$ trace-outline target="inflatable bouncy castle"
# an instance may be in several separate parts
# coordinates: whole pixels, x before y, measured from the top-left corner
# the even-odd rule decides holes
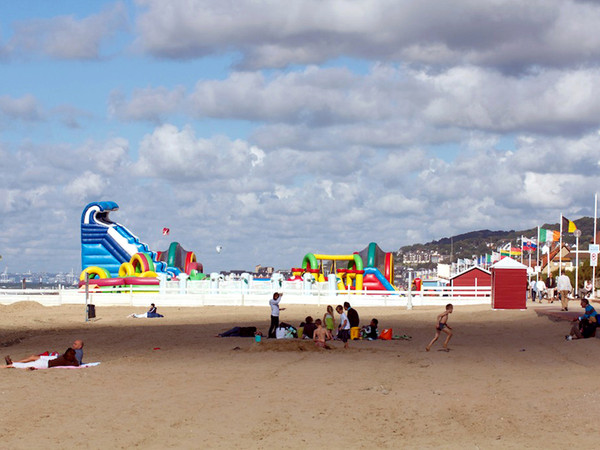
[[[185,273],[192,279],[204,279],[202,264],[196,261],[195,253],[184,250],[177,242],[172,243],[167,250],[156,252],[149,249],[148,245],[142,242],[124,226],[111,220],[109,214],[120,209],[114,201],[89,203],[84,209],[81,219],[81,242],[82,272],[80,278],[80,285],[84,283],[86,274],[93,280],[93,284],[99,286],[159,285],[158,276],[162,273],[169,279],[176,279],[181,273]]]
[[[305,274],[311,274],[317,282],[326,282],[328,274],[335,274],[337,278],[337,284],[338,290],[387,290],[392,291],[397,289],[393,286],[394,278],[394,262],[392,253],[384,252],[376,243],[372,242],[363,250],[346,255],[306,254],[300,268],[292,268],[292,279],[300,279]],[[327,265],[323,262],[331,262]]]

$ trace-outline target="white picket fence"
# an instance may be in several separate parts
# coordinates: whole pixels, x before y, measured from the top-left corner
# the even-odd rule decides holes
[[[277,282],[252,280],[249,284],[242,281],[220,281],[216,283],[208,280],[175,282],[169,281],[155,287],[143,286],[122,288],[124,287],[94,289],[92,280],[87,295],[84,288],[78,289],[63,288],[51,290],[39,289],[0,289],[0,304],[5,305],[23,301],[34,301],[46,306],[93,303],[98,306],[146,306],[152,303],[165,307],[238,306],[267,306],[269,300],[274,292],[283,292],[282,304],[313,305],[335,305],[348,301],[355,306],[374,306],[411,308],[416,306],[453,304],[460,305],[491,304],[491,288],[478,286],[460,287],[427,287],[420,291],[334,291],[329,283]]]

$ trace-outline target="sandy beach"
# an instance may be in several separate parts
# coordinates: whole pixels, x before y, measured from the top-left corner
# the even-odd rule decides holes
[[[1,372],[2,443],[7,448],[57,447],[68,448],[318,448],[557,448],[598,446],[597,410],[600,403],[598,339],[567,342],[563,339],[571,324],[537,314],[533,307],[557,311],[560,306],[530,304],[528,311],[493,311],[487,306],[456,306],[449,321],[455,333],[448,353],[440,351],[441,339],[428,354],[424,349],[433,335],[438,307],[421,307],[411,311],[389,308],[358,308],[362,325],[377,316],[381,328],[393,328],[395,334],[409,334],[412,340],[351,342],[349,351],[339,342],[332,342],[333,350],[316,349],[311,342],[298,340],[265,340],[259,344],[248,338],[214,338],[215,334],[236,325],[268,328],[270,311],[265,300],[265,307],[158,308],[164,319],[130,319],[126,315],[143,310],[120,307],[97,307],[97,319],[86,324],[82,306],[44,307],[31,301],[0,307],[0,339],[2,351],[15,359],[47,350],[64,350],[76,337],[85,340],[85,362],[101,361],[100,366],[76,370],[56,369],[33,371],[6,369]],[[283,311],[281,319],[296,326],[308,315],[322,318],[326,307],[292,306]],[[571,311],[581,311],[573,301]]]

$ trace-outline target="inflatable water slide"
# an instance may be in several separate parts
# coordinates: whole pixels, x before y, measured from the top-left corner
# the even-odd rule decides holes
[[[336,274],[338,281],[337,286],[339,290],[386,290],[393,291],[397,289],[393,286],[394,278],[394,262],[392,253],[383,251],[376,243],[372,242],[363,250],[346,255],[330,255],[309,253],[305,255],[301,268],[292,268],[293,279],[298,279],[305,273],[311,273],[319,283],[326,281],[326,270],[331,274]],[[326,269],[324,261],[330,261],[329,267]],[[346,260],[346,267],[341,267]]]
[[[172,243],[167,251],[161,252],[153,251],[135,235],[124,226],[111,220],[109,214],[119,209],[118,203],[108,201],[90,203],[84,208],[81,218],[81,245],[82,271],[80,279],[80,284],[84,279],[86,272],[96,285],[113,286],[137,284],[158,284],[157,278],[159,273],[165,273],[169,279],[173,279],[183,272],[189,275],[191,279],[200,279],[204,278],[202,265],[196,261],[195,253],[186,251],[176,242]]]

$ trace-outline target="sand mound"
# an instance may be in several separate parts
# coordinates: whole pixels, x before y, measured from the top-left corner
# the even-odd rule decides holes
[[[272,339],[270,340],[264,340],[259,343],[253,342],[252,346],[246,351],[251,352],[267,352],[271,351],[276,352],[318,352],[335,351],[333,347],[329,350],[317,347],[313,341],[296,339],[280,339],[276,340]]]
[[[37,302],[29,301],[21,301],[23,302],[18,302],[8,305],[0,305],[0,312],[17,312],[36,311],[47,308],[46,307]]]

